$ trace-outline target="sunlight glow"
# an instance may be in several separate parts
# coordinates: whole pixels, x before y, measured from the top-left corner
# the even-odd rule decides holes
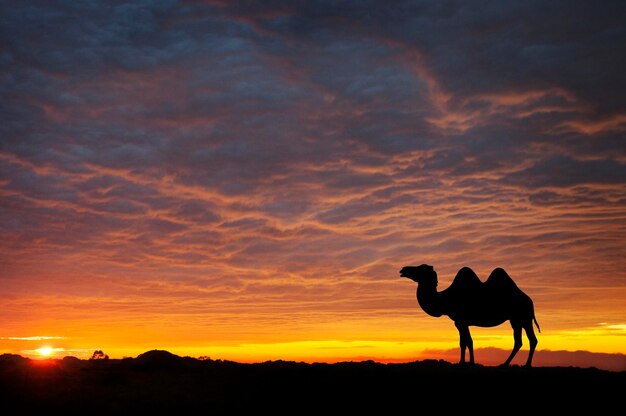
[[[46,346],[47,347],[43,347],[36,350],[40,355],[45,356],[50,356],[54,350],[53,349],[53,348]]]
[[[64,337],[58,336],[30,336],[28,337],[0,337],[0,340],[7,340],[28,341],[36,341],[47,340],[60,339],[64,339]]]

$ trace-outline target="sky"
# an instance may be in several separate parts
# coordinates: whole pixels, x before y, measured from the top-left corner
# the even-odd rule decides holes
[[[97,349],[116,359],[160,348],[179,355],[251,362],[270,360],[325,361],[366,360],[401,362],[431,358],[458,361],[458,334],[451,319],[430,317],[417,305],[414,282],[398,275],[403,265],[433,264],[442,291],[462,266],[471,267],[483,281],[495,267],[503,267],[533,302],[539,326],[535,365],[577,365],[626,370],[626,24],[626,2],[614,1],[466,1],[30,1],[0,1],[0,353],[89,357]],[[493,328],[472,328],[477,363],[504,361],[514,342],[507,323]],[[513,364],[524,364],[527,339]]]

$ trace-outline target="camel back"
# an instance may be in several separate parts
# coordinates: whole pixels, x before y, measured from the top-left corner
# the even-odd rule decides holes
[[[472,269],[468,267],[464,267],[459,270],[447,291],[449,293],[475,293],[482,292],[509,293],[515,293],[520,292],[519,288],[505,270],[501,268],[497,268],[493,270],[485,282],[483,283]]]
[[[485,283],[485,289],[494,289],[499,292],[506,291],[518,291],[519,289],[517,285],[504,269],[500,268],[495,268],[492,272],[487,279]]]
[[[476,291],[480,289],[482,285],[482,283],[476,274],[470,267],[464,267],[459,270],[449,288],[452,291],[457,292],[457,291],[466,293]]]

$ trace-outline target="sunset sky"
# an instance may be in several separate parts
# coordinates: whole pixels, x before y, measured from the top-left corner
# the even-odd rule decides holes
[[[533,300],[540,328],[535,365],[581,365],[626,369],[626,3],[622,1],[402,1],[0,1],[0,353],[88,357],[97,349],[116,359],[162,348],[176,354],[251,362],[282,359],[312,362],[368,359],[399,362],[435,358],[458,361],[458,334],[451,319],[427,316],[416,302],[414,281],[398,276],[402,265],[432,264],[439,275],[439,290],[445,289],[461,266],[470,266],[483,281],[495,267],[502,267]],[[477,363],[489,364],[503,362],[514,343],[509,323],[493,328],[472,328]],[[529,342],[525,342],[514,364],[524,363]]]

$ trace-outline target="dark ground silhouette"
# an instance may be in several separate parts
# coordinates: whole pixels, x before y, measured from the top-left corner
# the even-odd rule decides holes
[[[623,404],[623,390],[626,385],[626,373],[579,367],[533,367],[511,366],[507,368],[454,364],[441,360],[427,360],[396,364],[385,364],[372,361],[310,364],[290,361],[272,361],[255,364],[246,364],[228,361],[182,357],[160,350],[151,350],[135,358],[83,360],[72,357],[44,362],[10,354],[0,355],[0,402],[3,409],[18,409],[22,415],[39,410],[48,414],[231,414],[242,411],[248,412],[271,411],[275,413],[333,413],[337,411],[400,411],[418,414],[434,406],[447,410],[479,410],[484,413],[492,409],[499,412],[553,410],[579,412],[588,408],[601,415],[603,409],[619,409]]]

